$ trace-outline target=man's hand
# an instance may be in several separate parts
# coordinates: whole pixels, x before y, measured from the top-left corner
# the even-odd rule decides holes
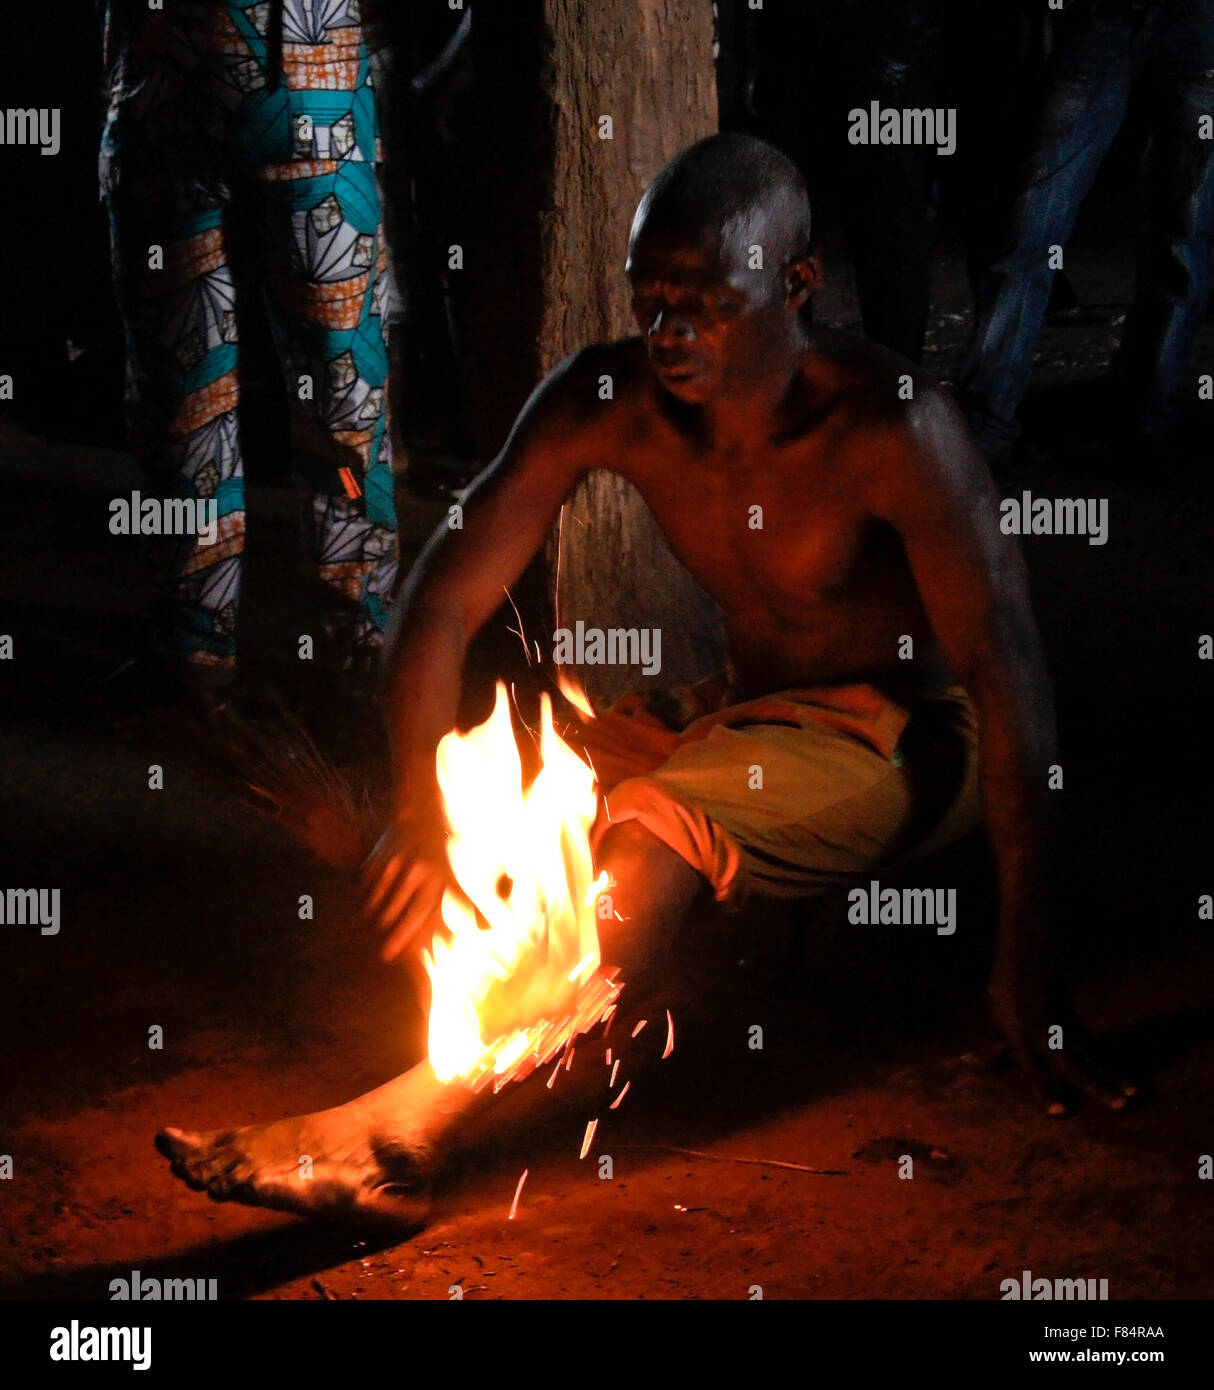
[[[1060,992],[1045,990],[1032,983],[1020,982],[996,973],[989,987],[991,1017],[1002,1042],[996,1053],[1009,1054],[1041,1094],[1048,1114],[1059,1116],[1071,1113],[1081,1098],[1093,1099],[1113,1110],[1123,1110],[1138,1093],[1138,1086],[1118,1077],[1099,1059],[1098,1048]]]
[[[587,349],[551,372],[523,409],[501,453],[462,494],[462,527],[452,530],[443,519],[402,583],[384,656],[386,710],[400,816],[380,841],[364,867],[365,909],[388,933],[383,955],[395,958],[424,930],[438,927],[443,891],[453,885],[446,854],[445,821],[436,776],[436,749],[457,724],[467,648],[542,548],[565,500],[584,473],[609,461],[618,449],[618,422],[614,410],[603,410],[597,391],[604,365],[616,361],[618,348]]]
[[[443,893],[454,884],[446,852],[447,835],[441,811],[429,806],[402,812],[382,836],[365,863],[362,876],[365,892],[364,911],[388,935],[382,950],[383,959],[392,960],[413,943],[418,934],[439,924]]]

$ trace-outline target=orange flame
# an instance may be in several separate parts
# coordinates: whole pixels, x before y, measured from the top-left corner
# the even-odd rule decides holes
[[[548,1061],[577,1034],[596,1023],[619,992],[613,973],[601,973],[595,902],[608,880],[594,880],[588,835],[598,807],[593,773],[554,730],[550,699],[541,697],[541,771],[525,790],[505,687],[499,683],[492,717],[466,734],[450,733],[438,745],[437,770],[449,826],[448,857],[454,877],[467,900],[448,891],[441,912],[451,940],[437,934],[423,958],[432,988],[429,1022],[429,1061],[440,1080],[459,1080],[478,1088],[493,1078],[499,1086]]]
[[[595,718],[594,711],[585,692],[579,684],[565,675],[559,668],[556,672],[556,682],[562,694],[584,716],[591,719]]]

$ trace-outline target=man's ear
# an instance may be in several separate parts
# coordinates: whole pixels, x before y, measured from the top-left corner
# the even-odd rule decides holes
[[[783,272],[786,292],[786,308],[792,312],[799,311],[822,286],[824,279],[824,271],[820,260],[815,255],[808,255],[791,260],[785,267]]]

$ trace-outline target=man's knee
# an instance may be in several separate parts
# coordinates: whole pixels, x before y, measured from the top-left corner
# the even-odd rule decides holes
[[[638,821],[628,820],[612,824],[601,837],[595,858],[597,868],[606,869],[627,898],[648,898],[690,901],[707,883],[705,877],[665,842]]]
[[[651,859],[656,863],[666,858],[673,858],[682,864],[686,863],[668,845],[639,821],[631,819],[612,823],[606,829],[599,842],[596,858],[600,861],[641,858]]]

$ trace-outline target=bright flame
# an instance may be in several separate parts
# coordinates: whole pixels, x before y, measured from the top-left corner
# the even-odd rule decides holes
[[[559,668],[556,672],[556,682],[561,692],[569,702],[585,716],[592,719],[596,717],[585,693],[581,686],[566,676]]]
[[[607,880],[594,880],[588,834],[598,808],[593,773],[555,732],[548,696],[541,697],[541,771],[525,791],[505,687],[499,683],[492,717],[466,734],[449,733],[438,746],[437,772],[451,834],[447,854],[456,881],[473,906],[451,891],[444,896],[441,913],[452,940],[437,934],[423,959],[432,984],[429,1024],[429,1061],[440,1080],[461,1079],[476,1088],[496,1076],[500,1084],[549,1060],[578,1033],[596,1023],[619,991],[613,976],[601,975],[595,903]]]

